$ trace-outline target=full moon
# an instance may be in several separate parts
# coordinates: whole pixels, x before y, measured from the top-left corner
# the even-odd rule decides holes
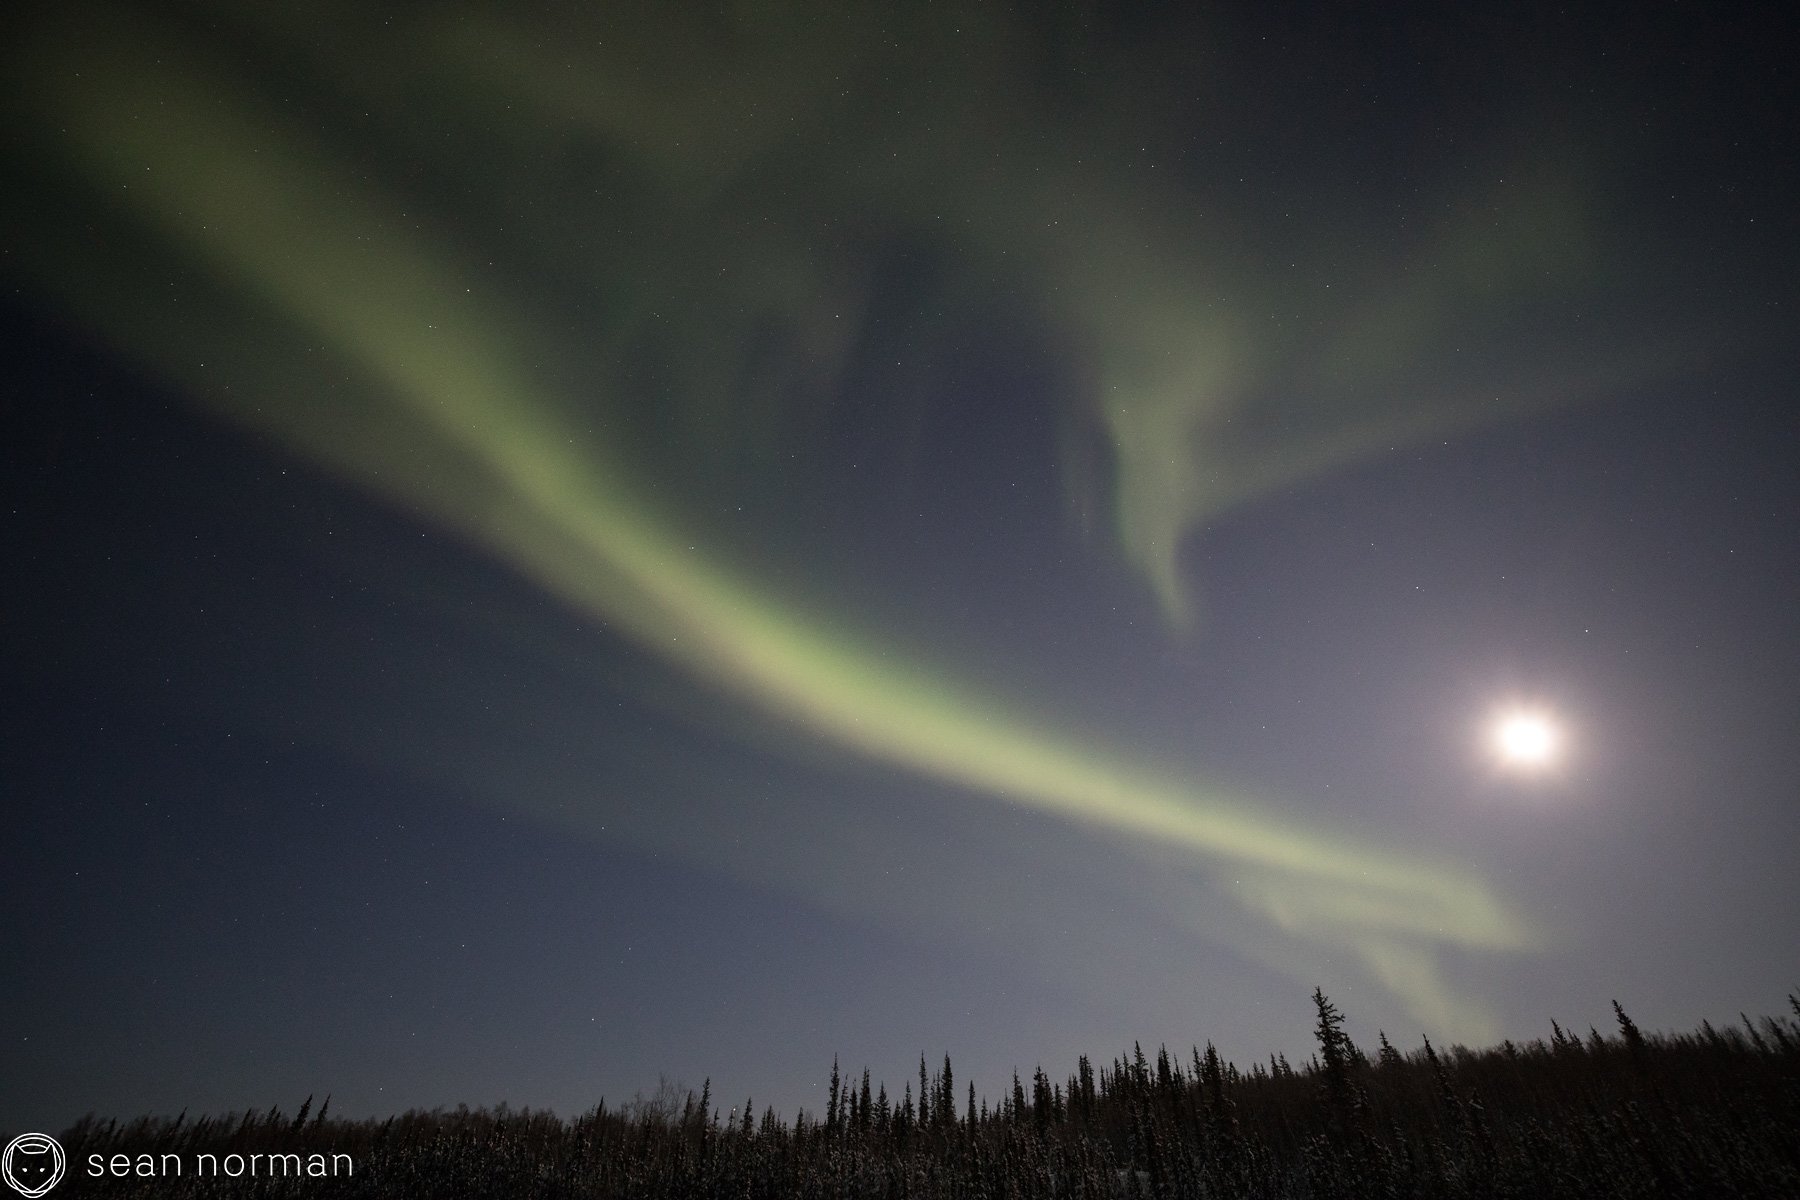
[[[1561,736],[1556,724],[1545,714],[1537,712],[1514,711],[1502,715],[1495,721],[1492,732],[1492,741],[1497,754],[1504,763],[1522,769],[1540,768],[1554,761],[1560,748]]]

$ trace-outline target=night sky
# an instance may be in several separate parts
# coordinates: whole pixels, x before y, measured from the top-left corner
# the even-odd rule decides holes
[[[314,3],[172,3],[14,10],[4,20],[0,420],[0,790],[6,810],[0,1129],[59,1129],[77,1117],[292,1106],[315,1093],[345,1117],[497,1101],[573,1114],[678,1080],[732,1105],[821,1110],[833,1056],[900,1091],[923,1053],[996,1098],[1013,1073],[1210,1040],[1237,1062],[1309,1056],[1314,985],[1344,1008],[1357,1041],[1491,1043],[1610,1023],[1615,996],[1647,1030],[1782,1011],[1800,975],[1800,494],[1793,28],[1776,6],[1285,6]],[[1500,752],[1494,723],[1514,711],[1547,721],[1543,759]]]

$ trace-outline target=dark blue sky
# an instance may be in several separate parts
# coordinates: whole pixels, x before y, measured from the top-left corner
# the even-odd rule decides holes
[[[0,787],[9,801],[0,1128],[59,1128],[78,1115],[263,1107],[328,1092],[346,1115],[500,1100],[566,1112],[709,1076],[721,1103],[818,1107],[833,1055],[900,1090],[924,1051],[991,1096],[1032,1067],[1211,1039],[1238,1061],[1308,1053],[1308,993],[1323,984],[1362,1041],[1523,1038],[1609,1020],[1614,996],[1648,1029],[1779,1010],[1795,985],[1800,491],[1792,412],[1793,177],[1779,132],[1794,84],[1765,31],[1674,15],[1575,25],[1548,13],[1478,30],[1436,16],[1084,20],[912,14],[881,22],[580,27],[489,9],[245,21],[202,7],[114,14],[138,40],[29,17],[9,105],[6,278]],[[1567,726],[1568,756],[1544,776],[1501,770],[1482,739],[1491,714],[1514,700],[1547,706]]]

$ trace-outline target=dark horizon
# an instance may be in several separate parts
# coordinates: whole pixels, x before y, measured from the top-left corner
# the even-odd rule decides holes
[[[833,1063],[825,1112],[783,1121],[772,1108],[725,1111],[706,1086],[698,1092],[667,1088],[622,1106],[600,1104],[573,1118],[507,1109],[421,1112],[348,1123],[309,1096],[291,1116],[277,1107],[194,1119],[78,1122],[56,1142],[31,1134],[25,1163],[8,1159],[9,1182],[55,1186],[59,1167],[90,1189],[151,1178],[202,1196],[252,1178],[274,1193],[400,1196],[527,1192],[548,1197],[689,1195],[776,1198],[967,1195],[1080,1197],[1262,1195],[1467,1197],[1501,1195],[1592,1197],[1683,1194],[1781,1198],[1792,1195],[1800,1164],[1792,1139],[1800,1022],[1784,1016],[1721,1031],[1707,1023],[1689,1035],[1645,1034],[1616,1001],[1611,1035],[1553,1029],[1551,1038],[1474,1053],[1462,1047],[1398,1049],[1384,1038],[1367,1054],[1345,1035],[1343,1011],[1315,988],[1315,1055],[1297,1067],[1278,1056],[1243,1073],[1208,1046],[1183,1057],[1140,1047],[1097,1066],[1084,1057],[1062,1081],[1038,1068],[992,1105],[958,1084],[951,1061],[919,1065],[918,1090],[903,1088],[898,1099]]]

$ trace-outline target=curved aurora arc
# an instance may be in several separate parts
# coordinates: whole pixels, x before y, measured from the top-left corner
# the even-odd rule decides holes
[[[569,417],[570,402],[536,371],[529,348],[541,341],[458,255],[423,233],[403,232],[396,204],[257,100],[182,62],[180,49],[152,55],[138,41],[83,35],[82,48],[42,54],[30,75],[31,101],[62,134],[56,150],[104,201],[215,290],[211,307],[175,316],[135,289],[152,288],[76,237],[44,240],[37,271],[77,312],[233,419],[261,430],[469,536],[557,597],[605,620],[705,682],[836,745],[983,796],[1186,856],[1261,919],[1314,950],[1351,951],[1423,1021],[1468,1030],[1481,1023],[1479,1007],[1451,994],[1436,964],[1443,949],[1526,950],[1541,938],[1480,881],[1457,871],[1280,822],[1240,798],[1149,768],[1022,716],[873,639],[815,620],[749,573],[697,552],[677,521],[653,511],[613,452]],[[1142,556],[1172,561],[1171,542],[1195,515],[1259,489],[1244,481],[1167,519]],[[1143,422],[1191,428],[1192,396],[1145,396]],[[1230,373],[1198,360],[1171,374],[1183,387],[1228,384]],[[1370,438],[1460,419],[1441,410],[1429,421],[1388,417],[1369,422]],[[1127,507],[1152,510],[1146,491],[1123,465]],[[273,352],[249,313],[270,315],[283,330]],[[1284,470],[1289,478],[1332,457],[1298,454]],[[1169,602],[1169,568],[1142,561]]]

